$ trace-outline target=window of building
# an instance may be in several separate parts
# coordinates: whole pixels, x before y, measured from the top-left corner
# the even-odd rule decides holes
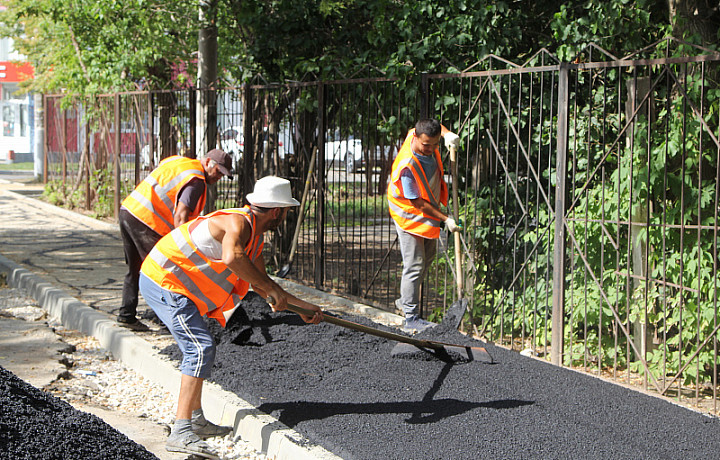
[[[16,94],[20,87],[15,83],[4,83],[2,86],[2,100],[25,100],[27,97],[27,95],[20,95]]]
[[[2,105],[2,132],[3,136],[8,137],[14,136],[15,128],[15,108],[12,104],[4,103]]]

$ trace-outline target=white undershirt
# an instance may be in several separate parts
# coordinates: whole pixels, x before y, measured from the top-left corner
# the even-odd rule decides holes
[[[222,260],[222,243],[214,238],[211,234],[209,228],[209,219],[203,219],[193,230],[190,234],[193,243],[196,245],[200,252],[208,258],[217,261]]]
[[[198,224],[190,233],[191,239],[201,253],[211,260],[218,261],[222,261],[222,243],[214,238],[211,234],[209,228],[209,219],[203,219]],[[233,293],[232,295],[235,308],[222,312],[227,322],[237,307],[241,299],[238,295]]]

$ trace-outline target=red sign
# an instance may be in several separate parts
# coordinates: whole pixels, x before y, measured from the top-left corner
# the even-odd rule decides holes
[[[29,63],[16,63],[8,61],[0,61],[0,82],[20,82],[32,78],[34,74],[34,67]]]

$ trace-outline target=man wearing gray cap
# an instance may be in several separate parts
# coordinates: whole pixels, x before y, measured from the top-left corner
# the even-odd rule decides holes
[[[122,302],[117,319],[118,324],[135,329],[143,326],[136,317],[138,301],[138,282],[140,267],[144,259],[156,243],[173,229],[198,216],[204,208],[206,197],[206,185],[215,183],[224,175],[232,178],[232,156],[219,149],[213,149],[201,160],[177,156],[172,156],[165,159],[135,189],[123,202],[119,214],[119,223],[125,256],[125,260],[128,268],[123,285]]]
[[[166,444],[166,450],[197,455],[208,458],[218,458],[203,438],[228,435],[232,428],[215,425],[205,419],[201,405],[203,380],[209,378],[217,347],[203,317],[215,318],[223,328],[250,287],[264,298],[271,296],[275,301],[271,308],[275,311],[284,311],[289,303],[314,311],[313,316],[301,316],[305,322],[316,324],[322,320],[322,312],[319,307],[301,300],[286,292],[267,275],[262,254],[264,232],[278,228],[285,218],[288,208],[300,205],[292,196],[289,180],[269,175],[257,181],[253,192],[245,197],[250,204],[242,208],[224,209],[202,216],[175,229],[158,242],[142,264],[139,285],[144,299],[171,332],[183,354],[180,370],[182,375],[175,422]]]

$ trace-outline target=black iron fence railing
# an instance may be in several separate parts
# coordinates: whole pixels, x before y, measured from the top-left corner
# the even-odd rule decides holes
[[[436,117],[462,138],[457,160],[457,177],[451,177],[450,158],[442,147],[447,181],[457,194],[459,214],[465,224],[460,238],[441,238],[441,250],[423,287],[423,314],[436,320],[459,295],[469,299],[471,310],[462,327],[493,342],[598,374],[645,386],[662,394],[689,398],[717,413],[718,309],[718,226],[720,162],[720,55],[699,49],[691,57],[673,51],[676,40],[661,42],[666,54],[659,58],[656,46],[620,60],[593,46],[573,63],[561,63],[544,50],[520,66],[493,57],[464,72],[422,76],[416,83],[382,78],[276,84],[252,84],[205,94],[195,90],[116,94],[62,109],[59,96],[46,96],[46,179],[77,205],[112,215],[122,198],[164,158],[171,155],[202,156],[210,144],[232,153],[238,175],[215,186],[208,209],[240,206],[256,179],[272,173],[288,178],[301,205],[269,239],[265,251],[269,269],[322,290],[333,291],[394,312],[402,267],[395,229],[389,217],[385,195],[392,161],[407,130],[422,116]],[[207,99],[214,101],[212,116],[199,113]]]

